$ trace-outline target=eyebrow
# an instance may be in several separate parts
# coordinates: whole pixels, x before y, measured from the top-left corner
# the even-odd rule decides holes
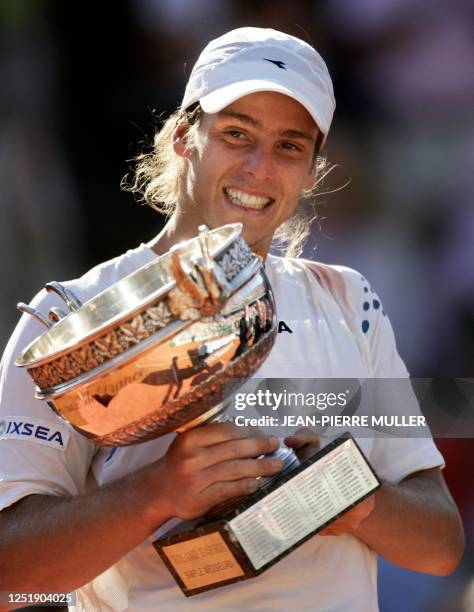
[[[261,121],[249,115],[233,111],[228,111],[224,110],[219,112],[219,116],[232,118],[236,119],[242,123],[257,128],[263,128]],[[312,142],[315,142],[315,137],[307,132],[293,129],[287,129],[285,130],[281,130],[277,132],[279,136],[290,138],[308,140]]]

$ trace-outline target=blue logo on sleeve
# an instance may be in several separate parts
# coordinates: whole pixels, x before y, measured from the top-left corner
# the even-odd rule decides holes
[[[7,417],[0,421],[0,440],[5,440],[10,439],[29,441],[48,446],[55,449],[65,451],[69,439],[70,433],[67,427],[46,421],[30,417]]]

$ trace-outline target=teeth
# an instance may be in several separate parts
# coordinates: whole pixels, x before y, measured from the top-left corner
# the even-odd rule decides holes
[[[244,192],[234,189],[228,188],[224,190],[234,204],[247,208],[258,209],[258,210],[262,209],[270,202],[270,198],[261,197],[250,195]]]

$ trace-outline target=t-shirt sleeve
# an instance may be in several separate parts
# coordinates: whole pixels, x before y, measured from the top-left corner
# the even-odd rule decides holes
[[[387,400],[391,398],[396,413],[398,404],[405,413],[417,416],[421,414],[418,402],[408,379],[409,374],[403,361],[398,353],[394,333],[388,316],[381,300],[366,278],[358,272],[349,268],[337,267],[345,281],[345,292],[344,301],[349,323],[360,344],[364,346],[372,376],[376,381],[374,386],[382,401],[389,405]],[[380,478],[393,482],[399,482],[411,473],[436,467],[444,467],[444,461],[427,428],[427,437],[400,437],[374,431],[374,442],[370,457],[370,461]]]
[[[27,371],[14,365],[14,361],[27,345],[44,331],[40,323],[28,315],[23,315],[6,348],[0,367],[0,510],[31,494],[41,494],[61,496],[71,496],[85,492],[88,471],[96,447],[53,412],[46,402],[35,399],[35,386]],[[46,314],[52,306],[63,306],[58,297],[42,291],[31,304]]]

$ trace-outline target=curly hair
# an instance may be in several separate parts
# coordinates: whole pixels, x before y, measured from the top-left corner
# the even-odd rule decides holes
[[[190,127],[187,134],[187,142],[192,144],[203,115],[202,108],[198,104],[187,110],[179,109],[163,122],[162,127],[155,133],[151,150],[140,154],[132,160],[135,164],[133,176],[131,182],[126,175],[120,184],[124,190],[134,193],[139,201],[148,205],[157,211],[169,217],[173,214],[181,197],[185,167],[185,160],[175,153],[173,146],[173,134],[178,126],[187,123]],[[308,190],[303,191],[295,213],[278,228],[274,236],[274,244],[284,252],[285,256],[296,257],[301,254],[304,243],[310,232],[311,223],[317,218],[315,197],[319,194],[319,189],[323,180],[334,167],[329,164],[325,158],[319,155],[321,137],[316,144],[313,161],[316,166],[316,179],[314,185]]]

